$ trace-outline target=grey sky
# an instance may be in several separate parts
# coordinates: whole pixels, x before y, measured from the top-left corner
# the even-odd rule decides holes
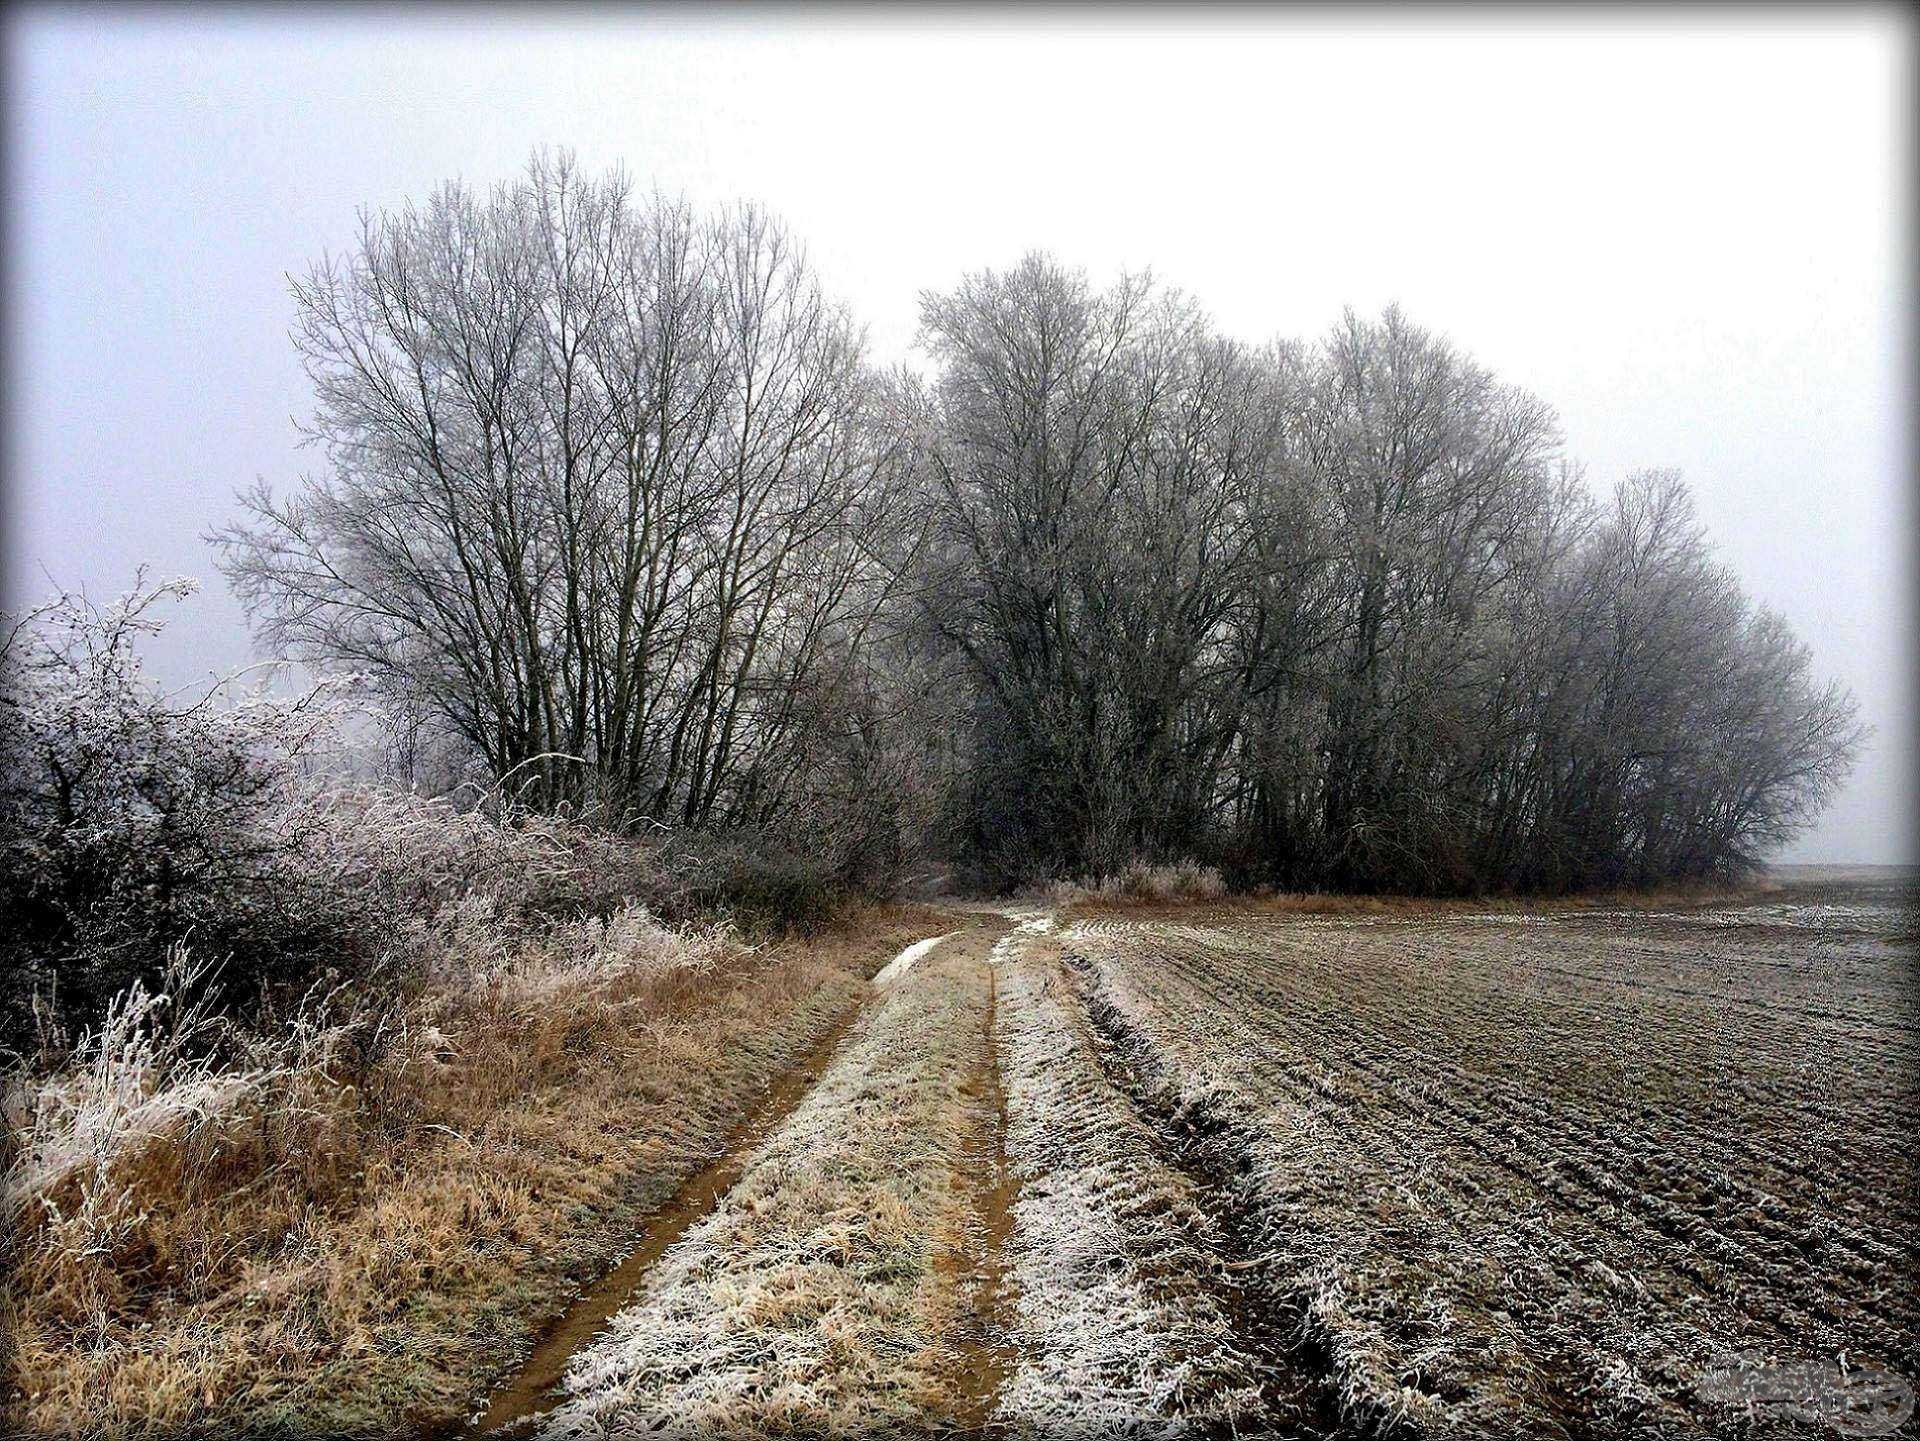
[[[314,459],[295,446],[306,390],[289,342],[284,274],[352,241],[356,206],[394,206],[455,175],[484,185],[511,175],[536,145],[573,146],[591,168],[623,161],[637,180],[704,199],[755,198],[787,217],[869,329],[879,359],[907,356],[919,291],[1044,246],[1106,278],[1143,265],[1199,296],[1236,334],[1318,336],[1348,303],[1372,311],[1392,300],[1555,405],[1596,489],[1647,465],[1683,468],[1722,554],[1858,695],[1878,737],[1846,795],[1787,859],[1913,862],[1909,584],[1906,34],[1893,13],[1533,16],[1500,10],[1443,15],[1060,14],[706,13],[664,14],[438,12],[430,15],[13,12],[8,26],[7,603],[61,582],[113,594],[142,560],[207,581],[153,661],[176,684],[253,658],[242,620],[198,537],[256,475],[287,483]]]

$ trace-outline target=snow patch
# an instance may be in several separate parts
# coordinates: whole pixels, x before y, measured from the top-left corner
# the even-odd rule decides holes
[[[989,964],[1002,965],[1018,958],[1024,939],[1053,933],[1057,929],[1055,919],[1050,915],[1040,915],[1024,921],[1013,931],[996,942],[988,956]]]
[[[958,932],[951,932],[939,936],[923,939],[908,946],[873,977],[872,984],[876,987],[883,987],[890,984],[910,969],[915,962],[943,941]]]

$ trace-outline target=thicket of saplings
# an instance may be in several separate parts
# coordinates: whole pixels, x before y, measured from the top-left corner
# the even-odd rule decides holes
[[[100,611],[67,597],[7,631],[0,751],[6,1045],[75,1081],[58,1121],[8,1119],[89,1155],[130,1126],[165,1054],[212,1066],[264,1036],[314,1035],[374,1066],[419,978],[531,949],[605,960],[610,923],[668,954],[720,911],[802,923],[924,861],[950,861],[969,884],[1214,893],[1219,885],[1438,893],[1657,885],[1738,874],[1807,822],[1842,779],[1861,740],[1851,697],[1811,675],[1808,651],[1713,558],[1678,477],[1641,474],[1598,501],[1564,457],[1552,412],[1398,314],[1346,319],[1318,344],[1239,342],[1179,293],[1134,276],[1103,290],[1043,255],[921,296],[928,373],[879,369],[787,230],[751,206],[710,213],[538,156],[522,178],[483,195],[451,184],[420,207],[367,217],[359,243],[294,284],[295,338],[314,388],[317,471],[281,493],[258,487],[213,540],[268,649],[336,679],[298,698],[166,698],[140,677],[135,649],[166,586]],[[347,697],[377,703],[382,768],[344,779]],[[252,1026],[168,1026],[165,976],[195,975],[209,1013],[251,1015]]]

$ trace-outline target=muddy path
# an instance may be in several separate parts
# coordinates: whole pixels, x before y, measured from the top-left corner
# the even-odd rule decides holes
[[[1011,1169],[1007,1146],[1007,1105],[996,1046],[997,982],[993,960],[981,960],[988,993],[976,1062],[961,1092],[968,1110],[968,1161],[954,1177],[966,1210],[959,1245],[944,1251],[937,1264],[938,1273],[953,1290],[955,1323],[945,1389],[953,1404],[948,1423],[955,1436],[987,1436],[998,1396],[1015,1362],[1008,1334],[1012,1307],[1007,1256],[1018,1186]]]
[[[521,1366],[492,1394],[480,1416],[454,1435],[530,1435],[535,1419],[558,1399],[558,1389],[570,1359],[594,1340],[608,1322],[637,1296],[657,1261],[686,1231],[712,1211],[739,1178],[759,1146],[786,1121],[825,1072],[866,1006],[854,1005],[773,1084],[754,1111],[727,1139],[719,1155],[685,1182],[675,1194],[642,1222],[631,1251],[611,1270],[594,1283],[547,1329]]]

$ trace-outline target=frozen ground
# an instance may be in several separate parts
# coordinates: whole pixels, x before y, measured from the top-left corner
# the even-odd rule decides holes
[[[946,1427],[1013,1435],[1265,1431],[1321,1435],[1671,1437],[1770,1431],[1789,1422],[1725,1379],[1771,1365],[1894,1379],[1872,1405],[1898,1405],[1900,1378],[1920,1376],[1920,1301],[1909,1284],[1920,1224],[1911,1139],[1920,1055],[1910,889],[1820,877],[1742,906],[1304,914],[1255,905],[1071,913],[955,911],[962,928],[911,945],[882,971],[871,1008],[817,1088],[569,1374],[569,1398],[545,1423],[555,1437],[659,1428],[754,1434],[813,1428],[886,1432]]]

